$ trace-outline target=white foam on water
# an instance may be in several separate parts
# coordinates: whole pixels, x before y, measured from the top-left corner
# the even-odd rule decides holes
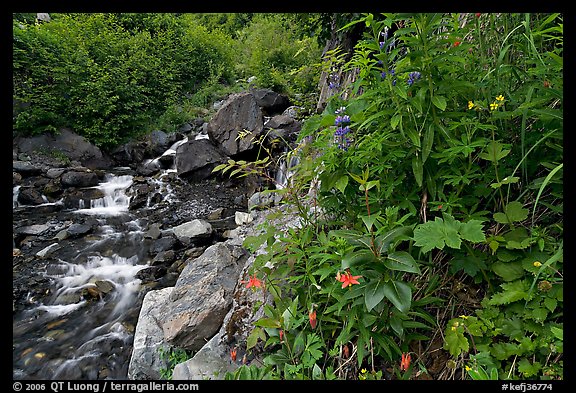
[[[76,213],[106,216],[116,216],[128,212],[130,198],[126,195],[125,190],[132,185],[133,179],[132,175],[125,175],[117,176],[108,174],[106,178],[106,181],[93,188],[100,189],[105,195],[104,197],[90,201],[90,208],[83,208],[83,203],[76,212]]]

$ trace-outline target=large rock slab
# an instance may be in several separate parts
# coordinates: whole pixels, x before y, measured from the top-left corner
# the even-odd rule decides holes
[[[212,118],[208,124],[207,129],[209,138],[220,146],[228,156],[232,157],[244,152],[253,149],[255,140],[263,133],[263,113],[254,95],[249,92],[243,92],[230,95],[219,110]]]
[[[177,147],[175,156],[174,163],[178,176],[188,178],[192,180],[202,180],[211,176],[213,168],[217,165],[226,161],[228,157],[225,152],[218,148],[214,143],[207,139],[193,139],[182,144]]]
[[[156,380],[160,379],[160,370],[167,367],[166,361],[161,358],[160,354],[161,348],[165,348],[164,335],[160,325],[160,319],[163,317],[168,299],[173,287],[169,287],[164,289],[148,291],[144,297],[134,336],[133,348],[128,370],[128,378],[132,380]]]
[[[198,258],[189,260],[180,275],[169,298],[167,305],[167,310],[161,324],[166,342],[170,345],[193,351],[199,350],[220,328],[224,319],[232,304],[232,296],[244,264],[246,251],[241,247],[223,243],[216,243],[206,249],[204,253]]]

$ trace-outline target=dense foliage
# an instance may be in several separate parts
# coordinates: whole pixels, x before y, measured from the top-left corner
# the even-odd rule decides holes
[[[88,14],[51,14],[51,22],[39,23],[26,14],[13,14],[13,86],[14,106],[13,129],[16,134],[25,136],[57,131],[61,127],[70,127],[98,146],[109,148],[155,129],[173,131],[229,92],[248,87],[235,81],[255,77],[254,86],[274,88],[290,94],[309,93],[316,88],[318,70],[313,61],[319,58],[320,48],[316,39],[301,32],[294,21],[313,19],[286,15],[282,18],[257,14],[113,14],[92,13]]]
[[[287,187],[277,191],[296,209],[305,225],[282,233],[268,223],[261,235],[248,238],[244,245],[253,252],[264,246],[252,265],[250,282],[266,283],[256,289],[270,291],[275,303],[263,305],[266,316],[258,321],[245,345],[247,351],[264,351],[263,364],[242,365],[226,379],[430,379],[432,355],[444,362],[440,372],[434,364],[436,379],[563,379],[563,14],[341,14],[334,20],[323,14],[54,14],[52,22],[38,24],[27,14],[14,14],[14,132],[27,136],[69,125],[100,146],[111,146],[156,127],[177,127],[224,92],[247,88],[249,84],[284,91],[295,99],[314,92],[320,71],[328,71],[332,95],[323,112],[307,117],[296,148],[288,154],[300,160]],[[319,37],[327,37],[328,20],[341,27],[340,34],[362,25],[364,34],[349,57],[336,48],[324,55],[322,64]],[[231,161],[216,169],[236,175],[256,171],[266,174],[271,161],[264,158],[252,163]],[[342,86],[340,77],[346,72],[355,76],[352,85]]]
[[[359,73],[348,99],[338,87],[323,113],[309,117],[300,136],[300,146],[291,153],[301,158],[289,187],[279,191],[298,208],[305,225],[278,237],[274,227],[244,242],[253,251],[264,245],[266,252],[257,256],[251,271],[275,297],[274,306],[265,306],[266,317],[258,321],[246,345],[249,350],[262,345],[267,352],[263,366],[243,366],[226,378],[319,379],[428,378],[434,344],[440,339],[445,365],[437,379],[563,379],[563,113],[563,27],[561,14],[365,14],[345,26],[365,25],[365,36],[357,43],[352,59],[341,66]],[[228,170],[235,162],[218,169]]]

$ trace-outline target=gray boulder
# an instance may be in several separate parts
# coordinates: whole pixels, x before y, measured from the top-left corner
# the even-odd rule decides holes
[[[230,95],[228,98],[208,123],[207,130],[209,138],[220,146],[228,156],[232,157],[238,154],[251,150],[254,146],[254,142],[263,132],[263,113],[254,95],[248,92],[243,92]]]

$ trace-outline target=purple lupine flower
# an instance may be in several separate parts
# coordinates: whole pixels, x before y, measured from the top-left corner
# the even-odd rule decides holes
[[[338,127],[334,133],[335,136],[341,137],[349,133],[350,131],[349,125],[344,127]]]
[[[421,73],[417,71],[416,71],[409,73],[409,77],[407,82],[410,87],[414,82],[416,80],[420,79],[421,75]]]
[[[350,122],[350,118],[348,115],[344,115],[342,116],[340,115],[336,117],[335,121],[335,125],[349,124]]]
[[[383,48],[385,44],[385,43],[386,42],[382,41],[378,43],[380,44],[379,45],[380,49],[384,49]]]
[[[383,79],[386,78],[387,73],[384,71],[382,73],[381,71],[381,76]]]
[[[339,108],[335,111],[335,114],[340,115],[338,114],[343,114],[345,112],[346,108],[346,107],[343,106]]]
[[[393,86],[397,85],[396,84],[396,79],[394,79],[392,83]]]
[[[394,77],[395,73],[395,69],[390,69],[389,71],[390,75],[393,75]]]

